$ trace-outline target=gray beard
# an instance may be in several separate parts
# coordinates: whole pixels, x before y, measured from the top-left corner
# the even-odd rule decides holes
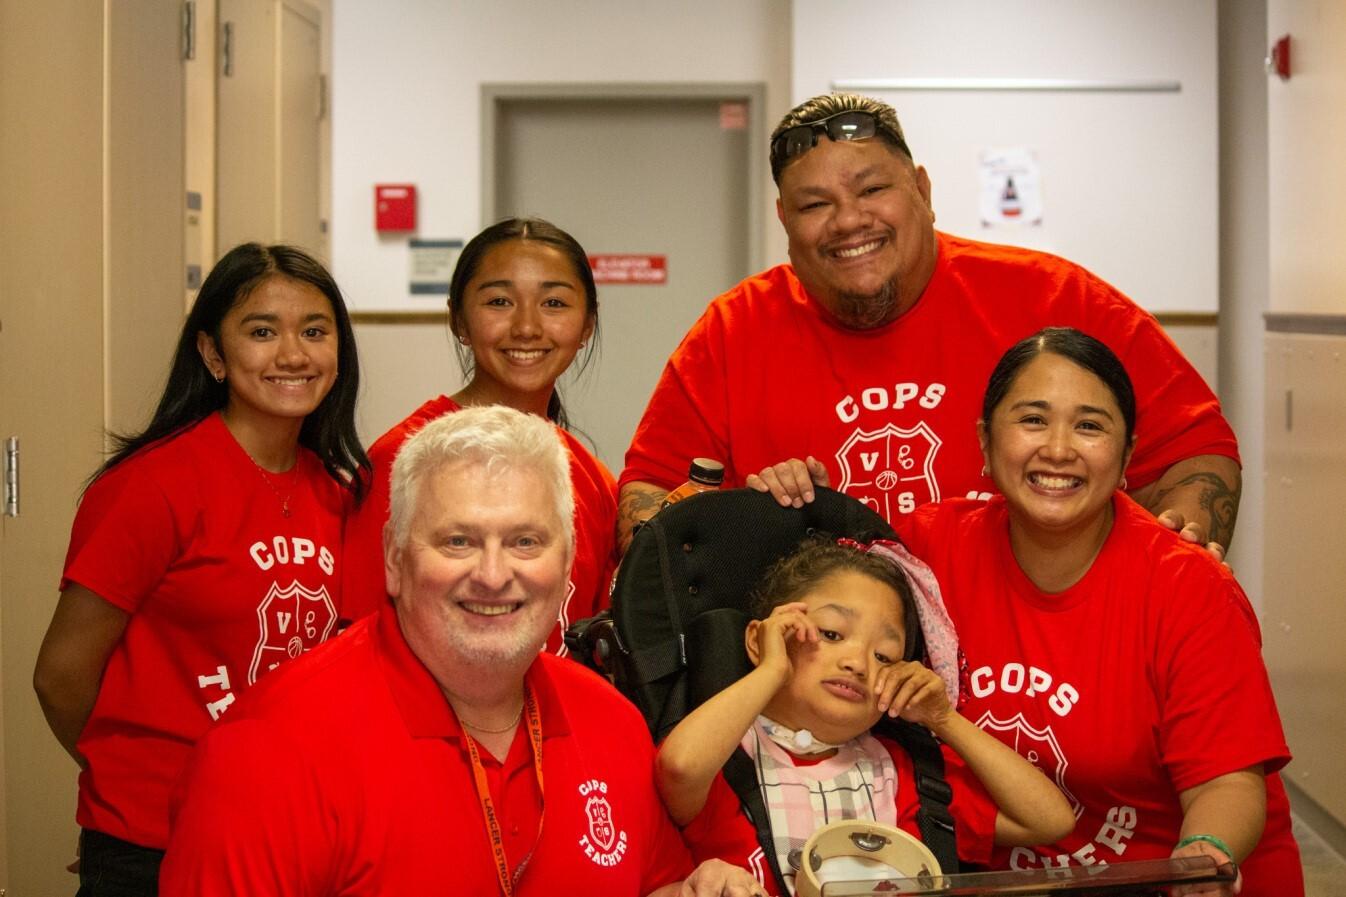
[[[877,293],[866,295],[850,293],[842,293],[838,295],[834,313],[843,325],[852,329],[861,330],[873,329],[887,323],[898,302],[897,290],[894,283],[888,282]]]

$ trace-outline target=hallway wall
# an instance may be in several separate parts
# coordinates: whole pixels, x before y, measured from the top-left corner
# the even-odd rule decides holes
[[[1346,716],[1346,656],[1341,639],[1346,630],[1346,453],[1346,272],[1339,261],[1346,236],[1346,169],[1340,162],[1346,127],[1346,6],[1333,0],[1267,0],[1267,41],[1290,34],[1292,70],[1289,80],[1270,78],[1267,87],[1269,296],[1265,338],[1266,372],[1264,407],[1266,466],[1265,652],[1295,760],[1286,778],[1339,823],[1336,846],[1346,850],[1346,765],[1340,745],[1341,720]]]

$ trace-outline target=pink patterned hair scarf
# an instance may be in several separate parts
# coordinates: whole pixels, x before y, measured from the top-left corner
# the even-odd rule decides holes
[[[958,709],[960,694],[960,683],[965,662],[961,654],[955,628],[945,606],[937,579],[931,569],[899,542],[888,540],[877,540],[868,544],[847,538],[838,539],[839,544],[882,557],[902,570],[911,586],[918,616],[924,637],[929,666],[943,680],[951,706]]]

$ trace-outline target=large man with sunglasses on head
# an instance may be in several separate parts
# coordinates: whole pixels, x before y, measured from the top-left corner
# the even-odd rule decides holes
[[[771,136],[771,167],[779,192],[777,214],[788,235],[790,262],[750,277],[714,300],[670,358],[637,430],[620,481],[619,537],[625,546],[635,525],[655,513],[666,491],[683,481],[692,457],[715,457],[726,463],[726,486],[754,485],[772,491],[783,504],[812,500],[812,484],[830,483],[891,519],[939,498],[981,495],[993,488],[984,470],[974,427],[986,378],[1005,349],[1047,325],[1073,326],[1100,339],[1122,358],[1136,384],[1139,439],[1123,486],[1167,525],[1221,557],[1232,535],[1242,483],[1236,441],[1211,391],[1150,315],[1111,286],[1069,261],[1030,250],[976,242],[936,231],[928,173],[914,162],[893,108],[879,101],[852,95],[823,95],[806,101],[787,114]],[[1068,471],[1037,484],[1064,495],[1082,484]]]

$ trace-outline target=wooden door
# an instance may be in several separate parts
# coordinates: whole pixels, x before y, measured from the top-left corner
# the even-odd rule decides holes
[[[102,460],[104,428],[138,427],[167,367],[169,346],[182,321],[182,105],[179,25],[182,8],[173,0],[125,0],[93,7],[81,0],[2,1],[0,7],[0,252],[0,438],[19,437],[21,457],[20,516],[0,518],[0,723],[3,734],[3,844],[0,853],[0,887],[15,895],[71,894],[77,885],[65,867],[75,856],[75,766],[49,732],[31,687],[33,664],[54,605],[72,516],[83,484]]]
[[[320,191],[321,123],[326,110],[320,73],[320,19],[318,11],[305,3],[285,0],[280,9],[280,63],[278,75],[279,135],[279,239],[299,246],[323,258],[327,256],[325,235],[322,229]]]
[[[0,370],[0,438],[16,437],[21,441],[21,515],[0,518],[0,654],[2,658],[7,890],[15,895],[73,893],[75,880],[63,869],[75,856],[75,765],[49,733],[30,684],[37,649],[55,603],[56,587],[78,486],[98,461],[102,444],[103,374],[103,9],[75,0],[0,5],[0,175]]]
[[[320,10],[301,0],[219,0],[220,61],[218,86],[217,155],[217,256],[244,241],[292,243],[325,256],[325,235],[321,230],[320,172],[323,100],[320,85]]]

